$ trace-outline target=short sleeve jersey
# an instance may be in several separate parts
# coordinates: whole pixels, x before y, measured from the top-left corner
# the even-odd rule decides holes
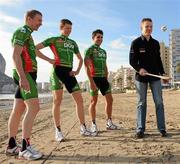
[[[58,65],[68,67],[73,67],[73,54],[77,54],[79,53],[79,49],[78,46],[74,40],[70,39],[67,37],[63,35],[60,35],[62,36],[48,38],[41,43],[45,46],[43,47],[47,47],[49,46],[52,51],[54,55],[55,61],[55,65]]]
[[[17,29],[14,33],[11,41],[13,46],[16,45],[22,46],[23,48],[21,55],[22,63],[23,63],[23,67],[25,72],[37,72],[37,63],[36,58],[35,47],[33,39],[31,35],[32,32],[31,28],[26,25],[24,25],[24,26]]]
[[[91,65],[89,65],[90,72],[92,77],[105,77],[106,63],[107,56],[106,51],[98,46],[98,45],[95,44],[93,45],[86,50],[85,49],[85,54],[84,58],[85,60],[87,59],[91,59],[92,62]]]

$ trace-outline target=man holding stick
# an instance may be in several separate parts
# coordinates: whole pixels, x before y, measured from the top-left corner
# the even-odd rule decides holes
[[[149,18],[143,18],[141,22],[141,29],[142,35],[134,40],[131,45],[130,54],[130,65],[137,71],[136,76],[136,83],[135,81],[138,96],[137,115],[137,126],[136,137],[138,138],[142,138],[144,137],[145,127],[146,117],[147,99],[146,101],[147,95],[148,83],[149,83],[156,109],[157,123],[158,129],[162,137],[168,136],[167,135],[165,125],[164,107],[162,95],[162,90],[160,78],[148,75],[148,73],[159,75],[163,75],[165,73],[163,67],[160,55],[160,49],[159,42],[151,37],[152,30],[153,24],[151,19]],[[167,82],[167,79],[163,81]]]

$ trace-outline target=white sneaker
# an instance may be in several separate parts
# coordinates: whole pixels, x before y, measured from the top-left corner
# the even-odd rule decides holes
[[[113,124],[112,120],[110,119],[107,120],[106,129],[109,130],[120,130],[120,127],[116,126],[118,125]]]
[[[33,148],[31,147],[33,146],[28,146],[27,149],[21,152],[20,150],[19,153],[19,159],[34,160],[40,159],[43,155],[41,155],[43,154],[37,151]]]
[[[60,142],[64,141],[64,137],[62,133],[62,132],[57,129],[55,131],[55,139],[59,142]]]
[[[83,136],[91,136],[91,132],[88,130],[87,129],[84,125],[81,125],[80,128],[80,134]]]
[[[97,136],[98,132],[98,129],[96,124],[92,123],[91,130],[91,132],[93,136]]]
[[[5,151],[6,155],[13,156],[14,155],[18,155],[21,148],[18,144],[17,146],[16,146],[13,148],[11,148],[7,147]]]
[[[35,150],[34,146],[31,145],[26,148],[35,154],[38,154],[39,156],[43,156],[43,154],[39,152],[36,150]]]

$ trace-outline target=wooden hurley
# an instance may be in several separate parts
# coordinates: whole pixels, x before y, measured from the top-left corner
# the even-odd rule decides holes
[[[155,75],[156,74],[146,73],[146,75],[155,77],[165,80],[170,80],[171,78],[167,76]]]

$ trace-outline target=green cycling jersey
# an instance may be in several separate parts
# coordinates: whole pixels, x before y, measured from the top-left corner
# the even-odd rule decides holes
[[[91,65],[88,66],[90,70],[90,73],[92,77],[105,77],[106,75],[106,62],[107,56],[106,51],[98,46],[98,45],[95,44],[93,45],[86,50],[85,53],[84,59],[86,60],[87,59],[91,59]]]
[[[13,46],[16,45],[22,46],[23,48],[21,55],[22,63],[23,63],[23,67],[25,72],[37,72],[37,63],[36,58],[35,47],[33,39],[31,35],[32,32],[31,28],[26,25],[24,25],[24,26],[17,29],[14,33],[11,41]]]
[[[55,65],[58,65],[68,67],[73,67],[73,54],[77,54],[79,53],[79,49],[78,46],[74,40],[70,39],[67,37],[63,35],[56,37],[52,37],[47,39],[42,42],[43,46],[45,47],[49,46],[51,49],[54,55],[55,61]]]

